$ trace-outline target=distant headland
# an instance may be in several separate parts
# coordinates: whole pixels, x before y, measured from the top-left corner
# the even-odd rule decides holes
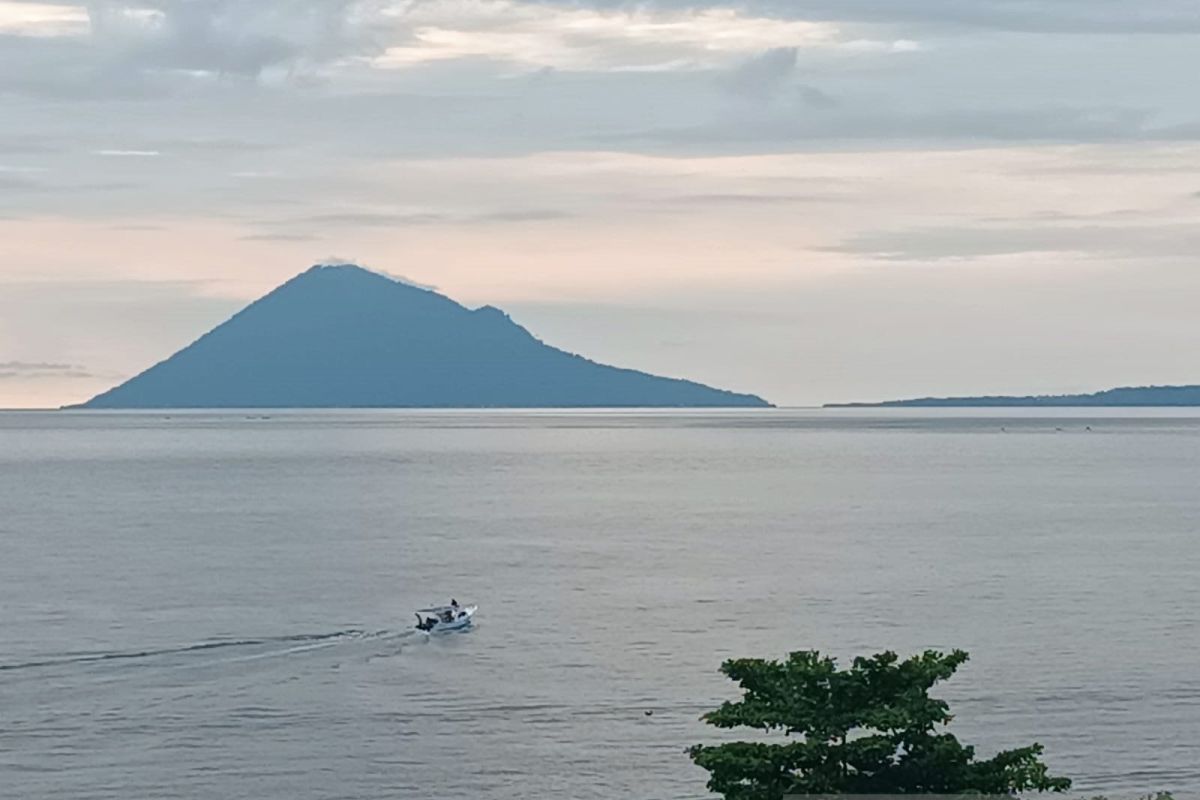
[[[1189,407],[1200,406],[1200,385],[1124,387],[1084,394],[1012,396],[932,397],[876,402],[832,403],[823,406],[829,408],[945,407]]]
[[[469,309],[436,292],[404,283],[353,265],[316,265],[258,300],[174,355],[119,385],[73,408],[96,409],[180,408],[389,408],[770,407],[764,399],[691,382],[601,364],[544,344],[494,306]]]

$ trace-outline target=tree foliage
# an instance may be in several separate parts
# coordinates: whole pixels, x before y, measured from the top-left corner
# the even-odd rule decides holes
[[[1021,791],[1066,791],[1071,780],[1050,775],[1040,756],[1043,748],[1037,744],[1000,753],[989,760],[977,761],[974,750],[941,729],[953,720],[946,702],[928,695],[935,683],[950,678],[969,656],[958,650],[948,654],[931,650],[903,661],[892,651],[855,659],[849,669],[839,669],[835,660],[814,651],[793,652],[786,660],[737,659],[724,662],[720,671],[739,684],[744,695],[703,716],[704,721],[722,729],[746,727],[793,737],[783,742],[732,742],[715,746],[697,745],[688,751],[694,762],[710,773],[708,788],[730,800],[778,800],[788,794],[861,794],[962,793],[1009,794]]]

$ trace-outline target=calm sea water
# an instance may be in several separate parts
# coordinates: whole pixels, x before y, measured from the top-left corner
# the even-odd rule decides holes
[[[942,691],[958,714],[955,729],[983,753],[1040,740],[1054,769],[1087,791],[1200,790],[1200,416],[1116,412],[673,412],[428,412],[164,414],[0,413],[0,796],[16,798],[703,798],[705,776],[682,752],[690,744],[718,739],[697,717],[734,693],[716,670],[722,659],[816,648],[846,657],[885,649],[966,648],[973,659]],[[410,633],[413,608],[453,597],[481,604],[476,631],[432,639]]]

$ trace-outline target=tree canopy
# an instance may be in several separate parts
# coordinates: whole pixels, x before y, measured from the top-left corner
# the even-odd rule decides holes
[[[976,760],[975,750],[941,729],[953,719],[946,702],[928,695],[932,686],[950,677],[969,657],[960,649],[947,654],[931,650],[902,661],[893,651],[855,659],[849,669],[839,669],[835,660],[814,651],[792,652],[786,660],[737,659],[724,662],[720,671],[739,684],[744,695],[703,716],[704,721],[723,729],[746,727],[796,738],[783,742],[756,741],[694,746],[688,752],[695,763],[711,773],[708,788],[730,800],[778,800],[788,794],[867,794],[958,793],[1009,794],[1021,791],[1066,791],[1071,780],[1052,776],[1040,758],[1043,750],[1039,743],[1000,753],[988,760]]]

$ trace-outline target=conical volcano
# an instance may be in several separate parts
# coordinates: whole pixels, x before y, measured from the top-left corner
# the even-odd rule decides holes
[[[313,267],[255,302],[168,359],[80,406],[94,409],[175,408],[333,408],[440,407],[444,408],[623,407],[761,407],[769,405],[759,397],[600,364],[542,343],[496,307],[469,309],[444,296],[350,265]]]

